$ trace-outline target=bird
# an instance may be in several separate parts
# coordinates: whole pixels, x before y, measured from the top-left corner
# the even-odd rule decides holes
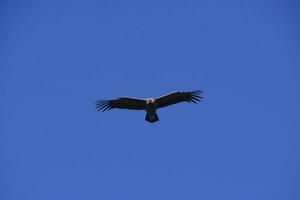
[[[98,111],[108,111],[112,109],[119,109],[140,110],[145,110],[146,112],[145,120],[149,122],[149,123],[153,123],[159,121],[159,118],[157,114],[157,110],[171,105],[183,102],[193,103],[197,103],[203,100],[201,89],[188,92],[182,91],[178,91],[172,92],[162,96],[155,98],[147,98],[143,99],[128,97],[121,97],[109,100],[97,100],[95,104]]]

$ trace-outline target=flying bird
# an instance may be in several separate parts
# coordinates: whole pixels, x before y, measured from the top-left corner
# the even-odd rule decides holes
[[[196,103],[202,100],[202,95],[201,97],[202,90],[195,90],[197,91],[186,92],[182,91],[178,91],[170,93],[166,95],[156,98],[151,98],[141,99],[129,97],[122,97],[110,100],[96,100],[96,109],[99,111],[106,111],[117,108],[119,109],[140,110],[146,110],[146,115],[145,120],[152,123],[160,120],[156,112],[158,109],[175,104],[182,102]]]

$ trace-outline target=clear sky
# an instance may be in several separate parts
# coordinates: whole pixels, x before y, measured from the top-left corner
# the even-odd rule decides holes
[[[0,200],[83,200],[92,199],[115,200],[183,200],[221,200],[296,200],[300,199],[300,119],[300,55],[300,3],[295,0],[280,1],[264,0],[183,0],[155,0],[151,1],[137,0],[62,0],[17,1],[1,0],[0,6]],[[196,105],[185,103],[172,106],[158,111],[160,121],[152,124],[145,121],[145,111],[112,110],[104,113],[95,111],[94,102],[98,99],[108,99],[122,96],[145,97],[156,97],[175,90],[192,90],[203,89],[204,102]]]

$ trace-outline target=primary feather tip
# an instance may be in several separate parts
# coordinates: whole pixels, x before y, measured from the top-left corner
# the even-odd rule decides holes
[[[195,103],[199,102],[204,98],[201,96],[202,92],[201,90],[194,90],[196,91],[189,92],[189,100],[187,101]]]
[[[113,109],[112,108],[111,105],[110,105],[108,100],[98,100],[95,102],[97,111],[101,111],[103,112],[109,110]]]

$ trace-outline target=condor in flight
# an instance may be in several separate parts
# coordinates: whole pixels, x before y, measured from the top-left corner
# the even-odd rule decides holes
[[[182,102],[195,103],[202,100],[202,96],[201,95],[202,91],[196,90],[197,91],[186,92],[182,91],[178,91],[156,98],[152,98],[140,99],[128,97],[122,97],[110,100],[96,100],[96,108],[99,112],[100,110],[104,111],[109,110],[116,108],[120,109],[141,110],[146,110],[146,115],[145,120],[151,123],[159,120],[158,116],[156,112],[157,109],[172,105],[178,103]]]

